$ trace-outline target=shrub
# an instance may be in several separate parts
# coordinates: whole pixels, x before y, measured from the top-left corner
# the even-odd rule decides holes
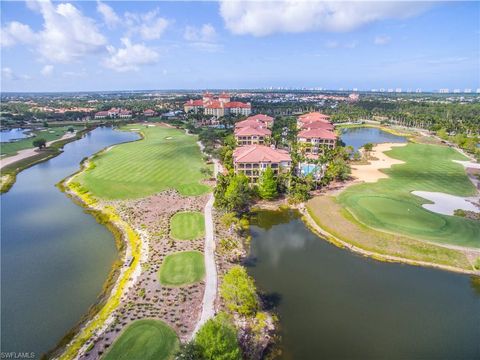
[[[227,309],[238,314],[246,316],[252,316],[257,312],[259,305],[258,299],[254,282],[252,278],[247,273],[244,267],[238,265],[231,268],[225,275],[220,289],[220,293],[225,302]]]
[[[241,360],[241,354],[237,339],[237,334],[235,328],[227,314],[223,313],[219,313],[216,317],[207,321],[198,332],[195,338],[194,342],[201,354],[199,359],[218,360]]]

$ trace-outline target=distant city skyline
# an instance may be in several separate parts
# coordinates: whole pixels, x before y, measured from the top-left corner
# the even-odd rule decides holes
[[[480,86],[480,6],[479,2],[393,2],[283,1],[275,2],[243,1],[195,2],[131,2],[127,1],[95,2],[6,1],[1,3],[1,91],[6,92],[35,92],[191,89],[221,89],[314,88],[318,89],[399,92],[432,91],[450,93],[478,93]]]

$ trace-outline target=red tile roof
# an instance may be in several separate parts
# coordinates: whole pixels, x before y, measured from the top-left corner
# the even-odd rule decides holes
[[[266,123],[272,123],[274,120],[274,118],[263,114],[259,114],[252,116],[248,117],[245,121],[247,120],[251,120],[260,121]]]
[[[96,112],[95,115],[96,116],[108,116],[108,111],[98,111],[100,112]]]
[[[315,121],[311,122],[303,122],[301,125],[301,129],[320,129],[333,130],[334,128],[334,126],[328,122],[322,121]]]
[[[235,133],[234,131],[235,136],[269,136],[271,135],[271,131],[267,129],[263,128],[253,127],[248,126],[246,127],[242,127],[235,129]]]
[[[260,121],[252,120],[251,120],[248,118],[244,120],[236,123],[235,126],[235,128],[249,127],[258,127],[256,128],[262,127],[266,127],[266,124]]]
[[[199,99],[201,100],[192,100],[192,99],[188,101],[183,105],[188,106],[202,106],[204,105],[203,100]]]
[[[234,150],[233,157],[235,163],[257,163],[261,162],[268,163],[278,163],[286,161],[292,161],[288,151],[279,149],[273,149],[270,147],[262,145],[248,145],[246,146],[239,147]]]
[[[300,116],[299,115],[299,120],[306,119],[304,118],[309,118],[317,120],[325,119],[328,120],[330,119],[330,116],[324,114],[319,112],[311,112],[309,113],[304,114]]]
[[[313,129],[309,130],[303,130],[298,133],[298,138],[304,138],[311,139],[315,138],[322,139],[329,139],[334,140],[337,138],[336,134],[328,130],[324,129]]]
[[[247,103],[239,102],[227,102],[226,104],[225,102],[225,107],[230,108],[251,108],[251,104]]]

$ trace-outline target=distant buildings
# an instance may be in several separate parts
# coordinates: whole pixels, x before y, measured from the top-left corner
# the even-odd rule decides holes
[[[155,116],[155,111],[151,109],[147,109],[143,111],[143,115],[146,117],[151,117]]]
[[[112,118],[110,119],[119,118],[132,118],[132,111],[124,109],[116,108],[112,108],[106,111],[100,111],[96,113],[95,113],[94,117],[95,119],[99,119]]]
[[[236,148],[233,153],[234,169],[235,173],[242,173],[248,177],[251,182],[257,182],[261,173],[269,167],[273,170],[275,174],[286,172],[291,168],[291,158],[287,150],[276,149],[262,145],[248,145]]]
[[[231,101],[230,95],[223,93],[216,97],[213,94],[205,92],[201,100],[195,100],[191,99],[184,104],[184,111],[187,113],[191,111],[195,113],[202,109],[203,109],[205,115],[210,115],[216,118],[231,114],[249,116],[251,113],[251,104],[237,101]]]

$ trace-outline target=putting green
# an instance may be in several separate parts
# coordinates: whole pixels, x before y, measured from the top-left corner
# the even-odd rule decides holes
[[[164,285],[171,286],[178,286],[195,283],[202,280],[205,275],[204,257],[202,253],[197,251],[184,251],[168,255],[165,259],[159,271],[160,282]]]
[[[130,324],[113,344],[111,348],[104,356],[102,360],[129,360],[133,359],[152,360],[167,360],[172,358],[179,345],[179,341],[175,332],[167,325],[161,321],[149,319],[138,320]]]
[[[144,139],[137,141],[118,145],[106,152],[101,153],[93,159],[94,167],[81,173],[78,177],[78,181],[93,194],[102,198],[111,199],[141,198],[168,189],[175,189],[185,196],[199,195],[210,191],[209,187],[200,182],[206,177],[199,171],[205,167],[199,147],[196,143],[198,137],[187,135],[181,130],[163,127],[146,127],[136,124],[121,128],[125,130],[140,129],[144,135]]]
[[[373,228],[406,235],[416,238],[442,243],[473,247],[480,247],[480,222],[463,218],[438,214],[427,210],[422,207],[428,201],[410,194],[414,190],[424,191],[441,192],[459,196],[471,196],[475,194],[475,188],[466,175],[463,166],[451,160],[466,160],[463,156],[453,149],[442,146],[415,144],[411,143],[404,147],[397,147],[385,153],[390,157],[405,161],[405,164],[394,165],[392,168],[383,170],[390,178],[380,180],[376,183],[366,183],[353,186],[347,189],[338,196],[339,202],[343,205],[361,222]]]
[[[192,240],[200,238],[204,236],[205,232],[205,222],[203,214],[199,212],[178,212],[170,219],[171,233],[172,238],[179,240]]]

